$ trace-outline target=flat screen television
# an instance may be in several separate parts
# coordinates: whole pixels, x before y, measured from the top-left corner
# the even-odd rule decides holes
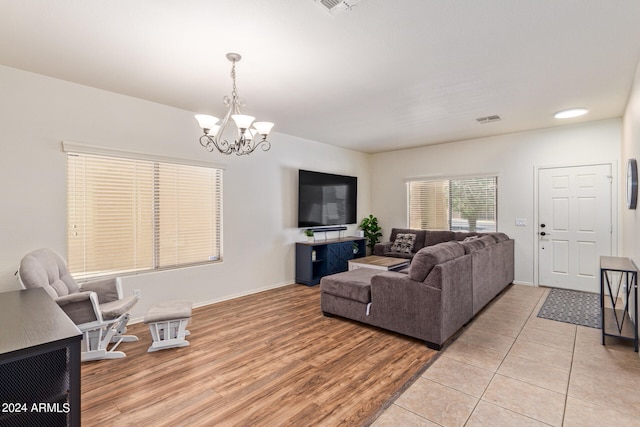
[[[343,225],[356,223],[357,189],[357,177],[339,175],[303,170],[299,170],[298,215],[298,227],[302,228]]]

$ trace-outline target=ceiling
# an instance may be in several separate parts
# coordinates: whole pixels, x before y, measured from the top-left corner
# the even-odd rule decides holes
[[[636,0],[362,0],[350,10],[334,16],[313,0],[120,0],[100,1],[0,0],[0,64],[205,114],[223,116],[222,96],[231,94],[230,64],[224,54],[238,51],[243,57],[236,69],[239,96],[247,102],[244,112],[276,123],[274,131],[370,153],[622,116],[640,57],[640,1]],[[554,112],[571,107],[585,107],[591,111],[584,117],[560,121],[552,117]],[[475,118],[498,114],[503,120],[479,125]],[[277,144],[277,134],[270,139]]]

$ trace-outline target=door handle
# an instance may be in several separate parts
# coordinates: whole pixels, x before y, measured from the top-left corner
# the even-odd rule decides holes
[[[541,237],[542,236],[550,235],[550,234],[543,231],[539,233]]]

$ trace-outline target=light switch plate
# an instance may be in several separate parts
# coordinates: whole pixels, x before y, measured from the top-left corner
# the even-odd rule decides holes
[[[526,226],[526,219],[520,218],[516,218],[515,223],[516,226]]]

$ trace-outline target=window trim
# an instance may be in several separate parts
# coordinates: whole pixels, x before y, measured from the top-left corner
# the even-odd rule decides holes
[[[215,162],[166,156],[155,154],[140,152],[108,147],[98,146],[69,141],[62,141],[62,151],[70,154],[74,153],[126,158],[127,159],[152,161],[179,164],[183,165],[215,168],[225,170],[227,165]]]
[[[496,172],[485,172],[483,173],[469,173],[449,175],[450,174],[439,174],[418,176],[408,177],[404,179],[405,185],[411,182],[422,181],[449,180],[465,179],[476,178],[489,178],[493,177],[500,178],[500,173]]]

